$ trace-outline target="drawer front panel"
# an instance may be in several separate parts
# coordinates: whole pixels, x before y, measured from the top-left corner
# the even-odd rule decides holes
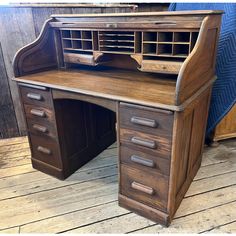
[[[41,121],[37,121],[29,119],[27,119],[27,123],[28,129],[29,132],[35,134],[35,135],[46,136],[50,137],[54,139],[56,139],[57,135],[56,134],[56,130],[54,125],[47,122]]]
[[[121,102],[119,111],[120,117],[120,127],[123,128],[133,129],[134,130],[151,134],[156,135],[171,137],[172,136],[173,120],[173,114],[171,111],[159,110],[160,109],[146,108],[141,106],[131,105],[127,105]]]
[[[32,154],[32,158],[36,159],[53,166],[58,168],[62,168],[62,164],[60,155],[59,146],[56,141],[30,133],[29,135],[30,137],[30,141]]]
[[[153,207],[166,211],[167,206],[168,192],[168,179],[164,177],[158,176],[152,174],[148,174],[148,172],[137,170],[139,169],[131,168],[121,163],[121,172],[120,179],[121,177],[120,189],[120,193],[132,199]]]
[[[26,87],[22,86],[20,86],[20,89],[23,103],[36,105],[39,106],[51,108],[53,103],[52,104],[52,100],[51,91],[47,89],[48,90],[43,90],[31,88]]]
[[[127,129],[120,129],[120,139],[121,143],[132,148],[132,149],[144,152],[151,155],[158,155],[162,157],[169,158],[170,158],[171,150],[171,140],[167,138],[150,135]]]
[[[24,104],[24,106],[26,117],[27,119],[31,119],[35,121],[36,122],[44,122],[42,121],[53,123],[55,122],[54,113],[53,111],[47,108],[37,106],[33,105],[30,105]]]
[[[120,156],[121,162],[126,164],[130,166],[141,170],[145,170],[149,172],[154,174],[157,173],[163,175],[165,175],[168,179],[169,177],[169,173],[170,163],[168,159],[158,157],[158,155],[150,155],[146,153],[129,148],[124,145],[121,144],[120,149]]]

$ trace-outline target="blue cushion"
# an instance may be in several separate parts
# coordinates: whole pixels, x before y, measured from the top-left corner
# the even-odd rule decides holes
[[[211,101],[208,120],[206,134],[209,134],[232,107],[236,102],[236,3],[172,3],[169,7],[169,11],[192,10],[221,10],[226,11],[222,18],[222,23],[217,55],[216,66],[216,71],[217,79],[213,86],[212,96]]]

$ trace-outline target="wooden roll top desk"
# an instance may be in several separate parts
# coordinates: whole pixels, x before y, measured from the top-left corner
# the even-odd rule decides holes
[[[163,12],[73,15],[54,15],[45,23],[40,35],[35,41],[19,50],[14,59],[15,80],[18,84],[27,127],[32,156],[32,164],[34,168],[61,179],[67,177],[117,140],[119,156],[119,205],[157,222],[168,225],[171,221],[178,207],[200,166],[203,148],[205,131],[212,85],[215,78],[215,62],[221,15],[222,11],[184,11],[180,12]]]

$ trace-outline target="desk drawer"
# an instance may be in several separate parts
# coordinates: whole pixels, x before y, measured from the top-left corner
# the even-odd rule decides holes
[[[173,121],[173,114],[171,111],[151,108],[135,105],[128,104],[124,103],[120,103],[119,113],[120,121],[120,127],[123,128],[133,129],[134,130],[160,136],[167,136],[171,137],[172,135]]]
[[[53,103],[52,102],[52,97],[51,92],[49,89],[42,87],[46,90],[41,89],[29,88],[30,87],[19,86],[22,98],[22,102],[27,104],[31,104],[44,107],[51,108]]]
[[[51,110],[47,108],[42,107],[33,105],[30,105],[24,104],[24,107],[27,120],[30,119],[34,120],[36,122],[40,122],[46,121],[44,122],[54,123],[55,121],[54,112]]]
[[[130,147],[135,150],[139,151],[144,152],[150,155],[158,155],[165,158],[170,158],[171,152],[171,139],[169,138],[156,136],[143,133],[132,130],[126,129],[122,129],[121,127],[120,132],[120,140],[121,144],[124,144]]]
[[[154,174],[156,173],[167,176],[167,178],[169,178],[169,174],[170,162],[168,159],[158,157],[158,155],[150,155],[146,153],[139,151],[133,149],[121,144],[120,149],[120,158],[121,162],[126,164],[132,167],[142,170],[146,170],[146,171]]]
[[[54,125],[47,122],[41,121],[36,121],[31,119],[27,119],[27,123],[28,129],[29,132],[34,134],[36,135],[50,137],[54,139],[58,138],[57,137],[56,133],[56,129]]]
[[[133,168],[131,168],[121,163],[121,172],[120,176],[121,180],[120,185],[120,193],[132,199],[153,207],[166,211],[167,206],[168,192],[168,179],[164,177],[154,175],[147,172],[143,171]]]
[[[39,160],[50,165],[54,166],[58,168],[62,168],[62,164],[60,155],[59,146],[56,141],[30,133],[30,141],[32,154],[32,158],[35,159]]]

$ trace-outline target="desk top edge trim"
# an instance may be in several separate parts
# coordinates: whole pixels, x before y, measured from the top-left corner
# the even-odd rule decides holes
[[[169,12],[171,11],[155,12],[143,12],[125,13],[108,13],[90,14],[52,14],[51,17],[54,18],[67,18],[86,17],[99,17],[110,16],[115,17],[134,16],[168,16],[175,15],[173,16],[180,15],[197,15],[222,14],[225,12],[221,10],[195,10],[193,11],[177,11]]]

